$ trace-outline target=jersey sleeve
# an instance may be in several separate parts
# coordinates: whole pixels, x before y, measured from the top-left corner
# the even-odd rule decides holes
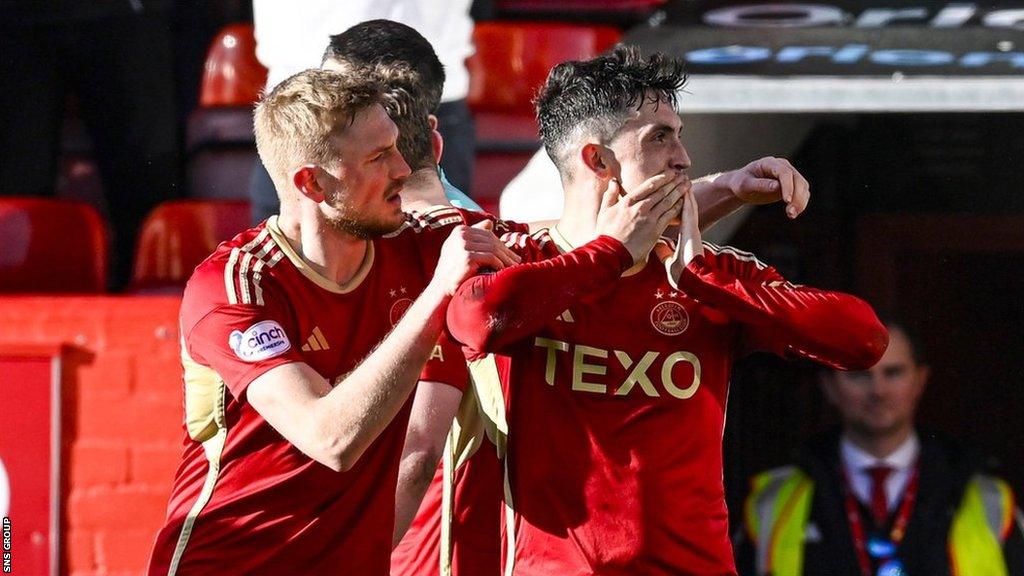
[[[294,324],[282,299],[275,296],[273,288],[264,281],[264,305],[231,303],[225,295],[223,273],[204,265],[191,280],[184,293],[181,310],[181,322],[183,346],[192,360],[213,369],[223,379],[234,398],[243,399],[247,386],[259,376],[277,366],[303,361],[295,344],[299,341]]]
[[[455,226],[464,225],[471,226],[486,221],[491,221],[493,233],[500,237],[505,234],[528,231],[529,226],[499,219],[491,214],[442,205],[433,207],[420,211],[411,211],[406,214],[406,225],[416,230],[419,234],[418,249],[425,267],[431,276],[436,266],[444,243]]]
[[[432,352],[421,373],[420,380],[442,383],[453,387],[463,392],[467,389],[469,382],[469,374],[461,346],[446,333],[442,333],[441,337]]]
[[[466,357],[473,359],[484,354],[497,351],[535,332],[579,299],[604,288],[616,279],[633,264],[632,256],[621,242],[608,236],[600,237],[568,253],[539,261],[530,262],[542,253],[532,238],[527,237],[522,246],[512,246],[525,262],[496,272],[475,276],[465,281],[452,299],[447,312],[447,326],[454,338],[467,346]]]
[[[696,257],[681,273],[677,280],[678,288],[731,316],[743,325],[743,341],[745,350],[765,350],[784,357],[810,359],[838,369],[866,369],[878,362],[888,343],[888,333],[870,306],[865,301],[848,294],[795,285],[786,281],[775,269],[765,265],[750,254],[728,247],[719,247],[705,243],[705,255]]]

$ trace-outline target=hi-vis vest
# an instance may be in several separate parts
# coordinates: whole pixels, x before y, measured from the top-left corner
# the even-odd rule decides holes
[[[805,531],[810,515],[814,489],[814,481],[798,468],[791,466],[768,471],[756,476],[744,510],[747,529],[756,549],[756,567],[758,575],[787,576],[802,576],[803,570]],[[953,574],[957,576],[983,575],[990,576],[1009,576],[1002,551],[1002,543],[1010,533],[1014,519],[1014,497],[1006,483],[998,479],[978,474],[971,478],[953,520],[948,539],[948,551]]]

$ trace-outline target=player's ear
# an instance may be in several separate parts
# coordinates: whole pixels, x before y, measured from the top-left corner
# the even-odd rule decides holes
[[[316,165],[310,164],[306,164],[293,170],[291,174],[291,179],[293,184],[300,194],[317,203],[323,202],[326,197],[326,193],[317,178],[319,169]]]
[[[439,131],[435,129],[431,129],[431,139],[432,149],[436,164],[439,163],[443,154],[444,145],[443,138]]]
[[[605,146],[594,143],[587,143],[580,150],[580,159],[585,167],[599,179],[603,181],[607,181],[619,175],[619,166],[613,152]]]
[[[438,126],[438,120],[437,116],[433,114],[428,114],[428,123],[431,130],[437,130]]]

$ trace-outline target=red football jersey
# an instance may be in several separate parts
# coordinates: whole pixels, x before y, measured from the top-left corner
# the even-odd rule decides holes
[[[354,279],[341,286],[313,271],[289,245],[273,218],[225,243],[195,271],[186,288],[181,309],[181,324],[186,422],[183,461],[176,474],[168,508],[168,519],[157,537],[149,574],[388,574],[398,468],[411,403],[411,399],[348,472],[336,472],[306,456],[274,430],[246,401],[247,384],[276,365],[304,361],[335,386],[375,348],[429,282],[441,247],[454,225],[480,216],[449,208],[412,216],[399,232],[373,240]],[[443,338],[425,367],[421,378],[464,388],[467,378],[462,354]]]
[[[884,331],[867,304],[851,296],[794,286],[748,253],[706,245],[706,255],[691,264],[679,282],[670,278],[664,262],[672,253],[671,243],[660,244],[648,260],[624,272],[619,280],[604,278],[622,256],[608,252],[617,242],[604,237],[574,251],[556,234],[541,233],[531,236],[512,234],[505,238],[530,264],[469,280],[448,308],[449,328],[457,338],[478,347],[468,355],[482,405],[494,407],[492,417],[507,432],[507,565],[513,575],[628,575],[735,574],[723,487],[722,443],[731,365],[736,357],[758,348],[787,356],[812,357],[838,365],[869,362],[884,349]],[[834,347],[852,339],[845,332],[853,332],[864,343],[845,352]],[[596,270],[593,279],[582,277],[584,268]],[[559,275],[563,263],[573,273]],[[585,285],[587,289],[574,296],[569,293]]]
[[[391,554],[391,576],[496,576],[500,574],[501,553],[500,540],[503,473],[495,446],[485,437],[477,400],[472,389],[466,391],[457,416],[457,423],[449,434],[446,450],[414,519],[402,540]]]

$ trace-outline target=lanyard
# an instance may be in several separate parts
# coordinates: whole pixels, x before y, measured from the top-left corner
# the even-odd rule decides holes
[[[847,517],[851,530],[862,576],[871,576],[871,564],[867,548],[868,544],[865,532],[864,522],[852,490],[848,474],[844,469],[843,475],[845,483],[845,507]],[[915,462],[912,473],[905,490],[901,504],[889,535],[891,541],[894,547],[898,547],[904,538],[907,525],[916,500],[919,484],[919,464]]]

